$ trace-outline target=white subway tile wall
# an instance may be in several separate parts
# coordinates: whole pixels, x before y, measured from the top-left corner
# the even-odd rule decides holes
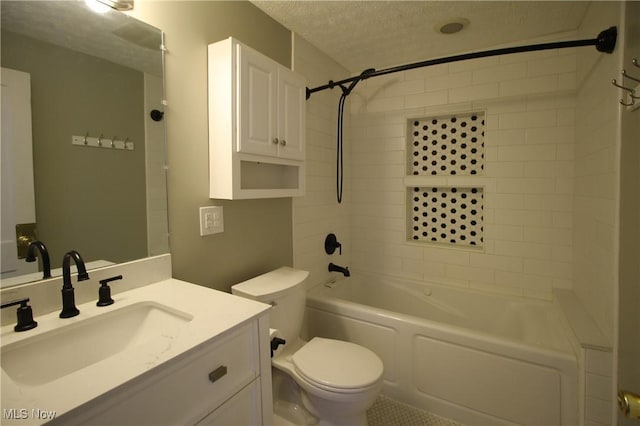
[[[618,269],[617,248],[618,244],[619,186],[620,139],[619,130],[621,117],[618,105],[619,91],[611,89],[610,80],[620,73],[620,62],[615,58],[621,54],[618,47],[613,55],[604,57],[588,49],[580,50],[577,58],[579,88],[576,106],[576,143],[573,157],[575,172],[573,221],[575,227],[586,231],[574,234],[574,291],[610,342],[614,340],[614,319],[617,315],[615,308],[617,291]],[[619,9],[622,3],[595,3],[586,18],[580,37],[606,25],[613,25],[617,22]]]
[[[584,382],[585,404],[585,425],[602,426],[611,424],[611,418],[614,408],[614,404],[612,396],[613,392],[613,356],[612,352],[593,349],[584,349],[585,361],[585,378]]]
[[[293,198],[292,206],[293,214],[294,267],[309,271],[308,286],[329,280],[332,274],[328,272],[328,263],[333,262],[342,266],[350,266],[350,259],[352,252],[349,221],[350,206],[353,190],[349,183],[351,174],[349,148],[344,150],[345,174],[345,185],[344,200],[341,205],[336,202],[335,186],[336,137],[337,131],[337,107],[339,94],[336,90],[315,93],[307,103],[306,164],[306,196]],[[307,87],[313,87],[324,84],[331,79],[337,80],[348,76],[347,71],[302,38],[294,34],[294,70],[307,78]],[[334,233],[342,246],[342,255],[337,251],[332,255],[326,255],[324,248],[324,240],[329,233]],[[345,141],[349,141],[349,113],[345,117]]]
[[[310,285],[329,279],[326,266],[329,261],[372,272],[487,291],[549,299],[553,288],[572,289],[608,339],[612,339],[616,274],[617,183],[619,152],[617,90],[611,90],[609,80],[619,72],[617,52],[609,57],[587,47],[518,54],[440,65],[372,78],[360,83],[346,102],[350,112],[345,115],[345,197],[339,206],[335,197],[336,117],[339,94],[337,90],[314,94],[307,104],[307,195],[293,200],[294,236],[294,266],[311,271]],[[468,176],[415,176],[407,174],[407,121],[413,118],[460,114],[485,111],[484,175]],[[482,187],[484,224],[483,248],[463,249],[407,242],[409,213],[407,191],[412,187]],[[587,425],[611,424],[615,409],[611,392],[613,356],[588,350],[584,378],[584,418]],[[317,49],[295,35],[294,61],[296,70],[307,77],[309,87],[345,77],[347,72]],[[618,22],[620,5],[612,1],[592,4],[578,33],[553,36],[557,38],[589,38],[606,26]],[[335,232],[343,244],[343,257],[327,257],[322,247],[327,232]]]
[[[475,288],[481,290],[550,299],[552,288],[572,288],[573,205],[575,133],[574,129],[575,111],[576,50],[570,49],[489,58],[442,65],[363,81],[351,97],[351,195],[352,263],[354,268],[387,275]],[[477,187],[483,190],[484,222],[482,249],[407,243],[407,230],[411,233],[415,207],[410,194],[414,187],[443,187]],[[484,170],[479,170],[479,176],[430,176],[429,164],[412,162],[412,133],[406,129],[418,120],[421,126],[426,118],[470,115],[478,111],[485,112]],[[407,159],[410,163],[408,171],[402,166]]]
[[[335,188],[336,126],[339,90],[315,93],[307,103],[307,196],[293,199],[294,235],[294,265],[311,271],[310,285],[330,278],[325,266],[329,261],[383,274],[540,298],[551,298],[551,288],[573,288],[601,326],[611,318],[610,301],[601,301],[599,294],[613,295],[613,291],[596,291],[601,281],[612,282],[611,244],[614,220],[616,153],[611,109],[601,100],[618,94],[603,85],[585,90],[583,79],[595,87],[609,69],[600,65],[597,76],[575,76],[598,65],[587,52],[586,65],[577,70],[576,61],[587,49],[564,49],[503,56],[440,65],[372,78],[360,83],[348,99],[345,126],[345,194],[342,205],[336,203]],[[419,177],[406,175],[407,119],[457,114],[485,111],[484,175],[478,176]],[[483,187],[484,203],[484,240],[481,252],[407,243],[407,189],[415,186]],[[309,88],[347,76],[346,70],[295,34],[294,68],[307,78]],[[343,256],[326,256],[322,245],[327,232],[335,232],[343,245]],[[590,35],[599,24],[581,34],[566,34],[567,38]],[[587,101],[577,109],[576,92]]]

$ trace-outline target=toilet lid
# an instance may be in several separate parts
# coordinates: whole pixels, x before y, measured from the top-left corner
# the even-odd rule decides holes
[[[309,381],[327,387],[339,389],[348,389],[363,388],[373,384],[379,380],[383,372],[383,364],[379,357],[367,348],[348,342],[315,337],[305,345],[292,356],[292,362],[298,373]]]

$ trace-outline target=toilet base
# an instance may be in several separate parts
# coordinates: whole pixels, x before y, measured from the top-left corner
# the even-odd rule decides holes
[[[381,374],[379,380],[369,387],[360,389],[354,392],[336,392],[325,389],[309,382],[297,372],[291,359],[306,342],[300,340],[287,347],[277,356],[272,359],[272,365],[274,408],[274,412],[289,420],[301,425],[342,426],[367,426],[366,411],[372,406],[382,387]]]
[[[315,417],[305,408],[301,399],[301,390],[294,380],[290,378],[287,374],[275,368],[272,368],[272,383],[274,407],[274,413],[293,425],[300,426],[313,426],[318,424],[318,419]]]
[[[278,416],[282,421],[279,423],[274,420],[274,425],[279,426],[311,426],[318,425],[318,419],[314,417],[301,405],[286,401],[282,401],[274,400],[274,416]]]
[[[327,401],[310,398],[308,394],[302,390],[302,398],[304,406],[313,414],[319,418],[318,426],[367,426],[366,411],[360,410],[355,411],[350,407],[342,407],[334,402],[325,403]],[[316,409],[322,410],[322,417],[316,412]]]
[[[350,401],[344,402],[320,398],[301,389],[301,398],[304,406],[312,414],[319,419],[318,425],[323,426],[367,426],[366,410],[372,406],[379,392],[379,388],[368,393],[366,398],[362,399],[357,403]]]

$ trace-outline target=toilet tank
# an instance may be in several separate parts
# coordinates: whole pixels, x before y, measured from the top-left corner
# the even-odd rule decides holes
[[[293,342],[300,336],[305,306],[306,291],[303,283],[308,276],[309,272],[288,267],[283,267],[240,283],[231,287],[232,294],[273,305],[269,313],[270,328],[278,329],[282,337],[288,342]]]

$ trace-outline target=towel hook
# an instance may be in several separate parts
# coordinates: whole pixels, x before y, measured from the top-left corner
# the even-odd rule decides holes
[[[621,72],[622,75],[624,79],[625,77],[634,81],[640,83],[640,79],[633,77],[628,74],[624,68]]]
[[[613,85],[619,88],[628,92],[629,96],[630,96],[634,99],[640,99],[640,97],[639,96],[635,96],[635,90],[621,85],[618,83],[617,83],[616,79],[613,79],[612,82]]]
[[[635,90],[633,89],[628,88],[617,83],[616,79],[613,79],[611,82],[613,85],[621,89],[626,91],[631,100],[630,102],[625,102],[625,100],[620,98],[619,103],[624,106],[631,106],[635,105],[635,99],[640,99],[640,97],[636,96],[635,95]]]
[[[87,139],[89,136],[89,132],[86,132],[85,137],[84,135],[83,141],[84,145],[88,145],[88,141]]]
[[[629,107],[629,106],[633,106],[635,105],[635,101],[633,97],[631,98],[631,102],[628,103],[623,100],[624,99],[619,99],[619,103],[624,106]]]

